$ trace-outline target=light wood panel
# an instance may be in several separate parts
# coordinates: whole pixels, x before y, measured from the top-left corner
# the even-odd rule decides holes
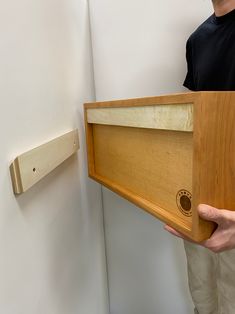
[[[78,133],[77,129],[70,132],[53,140],[22,154],[16,158],[10,166],[10,170],[11,174],[13,189],[15,194],[20,194],[26,191],[59,165],[77,151],[79,147],[79,142]]]
[[[155,129],[170,130],[191,132],[193,129],[193,108],[192,104],[188,104],[180,105],[182,104],[168,105],[159,105],[152,106],[136,107],[114,108],[87,109],[87,119],[88,123],[99,124],[112,125]]]

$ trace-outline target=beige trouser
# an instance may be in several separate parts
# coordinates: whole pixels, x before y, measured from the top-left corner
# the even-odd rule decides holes
[[[218,254],[216,254],[202,247],[185,241],[185,249],[187,257],[188,267],[189,288],[196,308],[194,313],[203,314],[235,314],[235,249]]]

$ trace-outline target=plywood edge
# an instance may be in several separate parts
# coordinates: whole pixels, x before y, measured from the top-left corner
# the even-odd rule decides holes
[[[93,173],[95,172],[94,167],[94,153],[93,132],[93,128],[91,124],[88,124],[87,119],[87,110],[85,110],[84,113],[85,126],[86,136],[86,151],[87,155],[88,171],[88,175],[89,173]]]
[[[195,241],[198,239],[192,239],[192,228],[190,223],[187,223],[182,219],[169,212],[165,209],[160,207],[152,202],[147,200],[140,196],[117,184],[95,173],[89,173],[89,177],[95,180],[104,186],[136,205],[155,217],[166,223],[188,237]]]
[[[79,149],[79,143],[78,130],[76,129],[52,140],[35,148],[20,155],[14,160],[10,166],[10,170],[12,182],[13,190],[15,194],[21,194],[27,190],[52,171],[73,154]]]
[[[193,104],[189,103],[190,104],[179,104],[169,105],[161,104],[153,106],[136,107],[114,108],[91,108],[86,110],[87,114],[87,122],[93,124],[100,124],[131,127],[145,128],[177,131],[192,132],[193,130]]]
[[[20,173],[19,162],[18,158],[16,158],[12,163],[10,166],[10,172],[13,188],[15,194],[19,194],[23,192],[23,189],[21,177]]]

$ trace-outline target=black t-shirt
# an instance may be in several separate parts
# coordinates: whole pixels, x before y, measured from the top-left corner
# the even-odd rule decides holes
[[[183,85],[193,91],[222,91],[235,90],[235,10],[234,10],[218,18],[214,14],[208,18],[205,22],[200,25],[197,29],[189,38],[186,45],[186,56],[188,68],[188,71]]]

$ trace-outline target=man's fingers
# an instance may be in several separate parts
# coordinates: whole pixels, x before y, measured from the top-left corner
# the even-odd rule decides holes
[[[167,225],[165,225],[164,228],[165,230],[178,237],[182,237],[182,235],[181,234],[171,227]]]
[[[184,239],[186,239],[184,235],[180,233],[171,227],[167,225],[165,225],[164,228],[165,230],[178,237]]]
[[[203,204],[202,204],[198,206],[198,212],[200,217],[208,221],[212,221],[218,224],[218,225],[222,223],[224,219],[223,220],[223,215],[222,215],[220,210],[211,206]]]
[[[195,241],[194,241],[185,235],[177,231],[173,228],[168,225],[166,225],[165,224],[164,229],[169,232],[175,236],[179,237],[180,238],[188,241],[191,242],[195,243]]]

